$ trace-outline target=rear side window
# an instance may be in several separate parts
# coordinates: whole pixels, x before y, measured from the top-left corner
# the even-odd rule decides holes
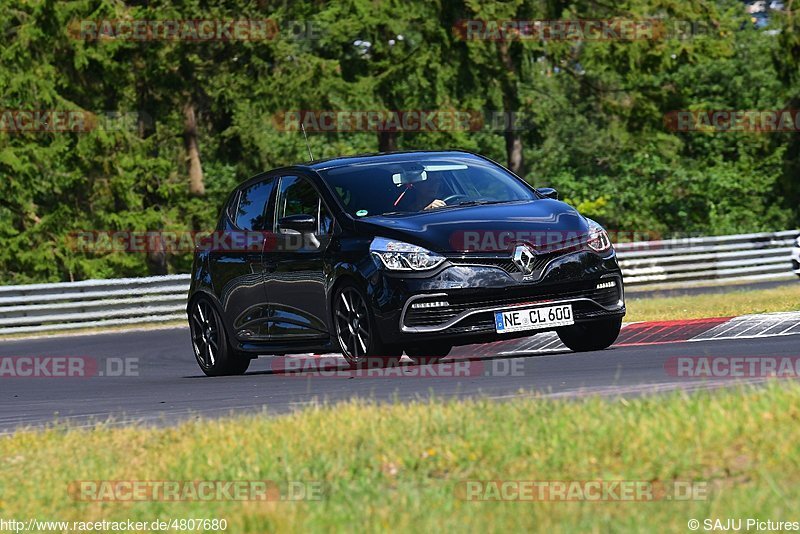
[[[275,181],[271,178],[252,185],[242,191],[239,197],[235,215],[235,225],[242,230],[262,230],[265,228],[266,208]]]

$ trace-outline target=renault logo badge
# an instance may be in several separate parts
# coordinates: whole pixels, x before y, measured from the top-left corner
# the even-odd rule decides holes
[[[514,250],[513,261],[523,273],[526,276],[533,274],[535,263],[535,254],[528,245],[521,244],[516,246]]]

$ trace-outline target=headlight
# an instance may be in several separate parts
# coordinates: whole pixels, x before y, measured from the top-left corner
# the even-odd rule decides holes
[[[444,257],[421,247],[400,241],[392,240],[381,237],[375,237],[370,246],[370,251],[373,256],[379,259],[381,264],[388,270],[404,271],[415,270],[427,270],[435,267],[444,261]]]
[[[607,233],[603,227],[593,220],[587,218],[589,225],[589,238],[587,244],[593,250],[597,252],[605,252],[611,248],[611,242]]]

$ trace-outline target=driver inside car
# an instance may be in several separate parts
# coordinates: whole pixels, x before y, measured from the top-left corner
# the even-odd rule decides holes
[[[406,184],[393,205],[403,211],[418,211],[429,210],[446,206],[446,204],[442,198],[446,196],[443,191],[443,180],[439,177],[426,172],[426,178],[420,181]]]

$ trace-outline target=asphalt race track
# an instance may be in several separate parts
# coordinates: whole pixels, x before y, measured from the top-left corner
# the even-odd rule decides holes
[[[0,342],[0,359],[44,361],[48,358],[69,357],[87,362],[83,373],[94,376],[60,377],[0,376],[0,431],[7,432],[22,426],[39,426],[62,420],[81,427],[111,418],[118,423],[138,421],[150,424],[169,424],[199,415],[214,416],[264,410],[271,414],[285,412],[309,403],[360,398],[394,402],[428,398],[479,397],[502,399],[538,393],[546,396],[611,395],[633,395],[677,389],[695,389],[769,380],[760,376],[703,378],[680,376],[675,370],[677,358],[702,357],[721,360],[743,356],[794,359],[800,356],[800,312],[723,320],[633,324],[624,328],[618,344],[604,351],[575,354],[563,348],[553,334],[541,334],[519,341],[458,348],[441,364],[418,366],[409,362],[385,371],[349,371],[341,358],[311,356],[287,358],[263,357],[253,362],[246,376],[205,378],[195,363],[185,328],[18,340]]]

